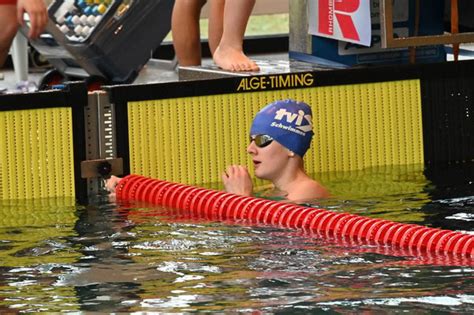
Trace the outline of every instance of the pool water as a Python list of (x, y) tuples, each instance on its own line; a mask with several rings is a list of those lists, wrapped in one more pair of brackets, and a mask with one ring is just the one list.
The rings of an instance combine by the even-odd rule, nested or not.
[[(380, 246), (356, 244), (349, 240), (327, 239), (302, 231), (288, 230), (265, 226), (251, 226), (243, 222), (209, 222), (176, 210), (135, 203), (116, 203), (99, 198), (87, 206), (75, 205), (73, 201), (64, 199), (2, 202), (0, 206), (0, 313), (35, 312), (167, 312), (176, 313), (199, 312), (239, 312), (303, 314), (325, 311), (332, 313), (387, 312), (448, 313), (474, 313), (474, 259), (440, 256), (428, 253), (414, 257), (402, 249)], [(461, 176), (426, 176), (416, 167), (366, 170), (362, 172), (323, 174), (317, 177), (333, 192), (334, 198), (312, 202), (315, 206), (378, 218), (474, 233), (474, 196), (469, 172), (463, 171)]]

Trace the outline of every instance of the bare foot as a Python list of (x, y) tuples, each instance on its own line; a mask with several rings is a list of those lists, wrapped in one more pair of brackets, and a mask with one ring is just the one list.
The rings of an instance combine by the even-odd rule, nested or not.
[(217, 66), (224, 70), (237, 72), (250, 71), (259, 71), (260, 69), (256, 63), (245, 55), (242, 50), (240, 50), (230, 47), (224, 47), (218, 46), (213, 56), (214, 61)]

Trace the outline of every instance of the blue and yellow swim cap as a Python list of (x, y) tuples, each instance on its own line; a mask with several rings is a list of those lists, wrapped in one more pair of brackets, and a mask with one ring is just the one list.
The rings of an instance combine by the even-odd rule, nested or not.
[(254, 118), (251, 128), (250, 135), (255, 135), (264, 134), (268, 135), (285, 147), (302, 157), (309, 148), (314, 133), (312, 129), (312, 111), (309, 105), (303, 102), (298, 102), (294, 100), (289, 99), (285, 100), (279, 100), (269, 104), (259, 111)]

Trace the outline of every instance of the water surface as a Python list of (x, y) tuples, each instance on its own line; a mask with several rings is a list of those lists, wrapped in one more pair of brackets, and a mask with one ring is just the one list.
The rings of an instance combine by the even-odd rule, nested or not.
[[(383, 246), (356, 244), (348, 240), (327, 239), (305, 232), (261, 226), (250, 226), (243, 222), (212, 222), (190, 217), (182, 212), (151, 205), (114, 203), (99, 198), (88, 206), (80, 206), (69, 200), (4, 201), (0, 206), (0, 312), (164, 312), (181, 313), (202, 311), (213, 312), (250, 312), (304, 314), (324, 311), (348, 313), (363, 312), (474, 313), (474, 261), (466, 258), (440, 256), (428, 253), (415, 256), (404, 250)], [(314, 206), (378, 218), (474, 233), (474, 198), (469, 175), (457, 177), (457, 182), (445, 176), (425, 176), (417, 167), (398, 169), (380, 169), (349, 173), (322, 174), (318, 177), (334, 194), (333, 199), (313, 201)]]

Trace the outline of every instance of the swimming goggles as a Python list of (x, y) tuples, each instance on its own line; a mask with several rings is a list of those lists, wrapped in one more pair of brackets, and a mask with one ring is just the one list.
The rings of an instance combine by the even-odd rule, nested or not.
[(254, 141), (256, 146), (260, 148), (266, 147), (272, 143), (273, 139), (271, 136), (263, 134), (259, 135), (256, 135), (250, 136), (250, 142)]

